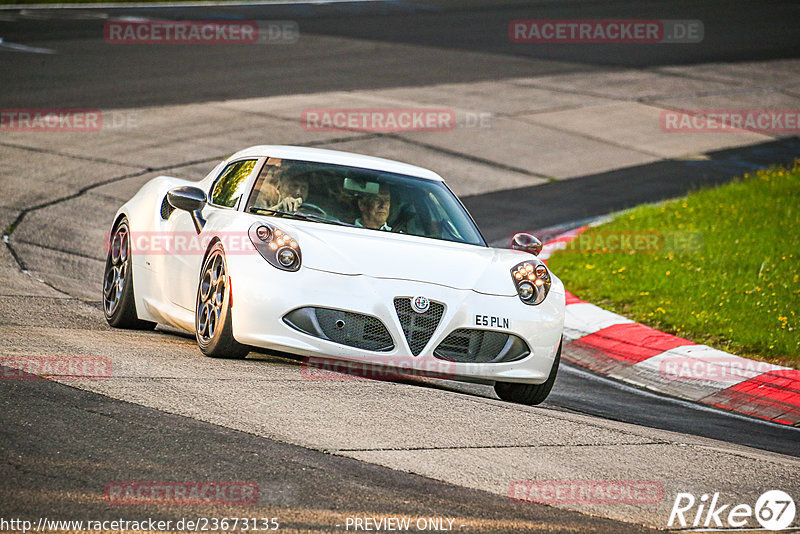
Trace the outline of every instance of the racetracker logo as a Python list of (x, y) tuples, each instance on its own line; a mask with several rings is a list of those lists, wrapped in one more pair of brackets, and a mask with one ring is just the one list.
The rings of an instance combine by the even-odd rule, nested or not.
[(780, 490), (770, 490), (758, 497), (753, 508), (748, 504), (725, 504), (719, 493), (701, 495), (699, 499), (689, 493), (677, 493), (669, 518), (667, 526), (685, 528), (689, 526), (699, 530), (713, 528), (749, 529), (754, 527), (752, 520), (755, 519), (764, 529), (772, 531), (787, 529), (794, 520), (796, 512), (795, 503), (790, 495)]
[(293, 21), (240, 21), (234, 22), (208, 21), (123, 21), (108, 21), (104, 27), (104, 38), (107, 43), (114, 44), (288, 44), (296, 43), (299, 38), (298, 24)]
[[(213, 235), (199, 235), (194, 231), (177, 231), (173, 232), (159, 231), (139, 231), (130, 233), (129, 245), (133, 254), (160, 255), (204, 255), (208, 249), (213, 239), (218, 239), (222, 244), (227, 255), (242, 255), (255, 253), (255, 249), (249, 237), (247, 232), (220, 232)], [(111, 234), (105, 234), (105, 253), (109, 250)]]
[(509, 37), (512, 42), (519, 43), (594, 43), (598, 44), (629, 43), (636, 44), (659, 43), (698, 43), (703, 40), (704, 30), (703, 22), (696, 20), (646, 20), (624, 19), (591, 19), (587, 20), (575, 19), (562, 19), (560, 20), (514, 20), (509, 23)]
[(258, 502), (258, 485), (251, 482), (225, 481), (185, 481), (181, 482), (171, 481), (121, 481), (106, 484), (104, 490), (104, 498), (107, 503), (118, 505), (185, 505), (208, 504), (241, 505), (252, 505)]
[(98, 109), (65, 109), (26, 108), (22, 109), (0, 109), (0, 131), (5, 132), (96, 132), (102, 130), (126, 130), (138, 127), (138, 113), (134, 111), (102, 111)]
[(709, 382), (720, 382), (741, 381), (781, 368), (765, 362), (759, 362), (733, 356), (708, 357), (700, 359), (687, 356), (669, 356), (662, 359), (659, 365), (660, 374), (663, 379), (671, 381), (679, 381), (694, 382), (698, 381)]
[(571, 240), (560, 240), (548, 245), (547, 250), (551, 252), (558, 250), (563, 253), (608, 254), (650, 254), (671, 252), (676, 253), (692, 253), (699, 252), (703, 247), (703, 236), (700, 232), (644, 230), (640, 231), (603, 231), (593, 230), (582, 233)]
[(690, 110), (664, 110), (660, 116), (660, 123), (662, 131), (670, 133), (739, 133), (747, 131), (763, 133), (800, 133), (800, 110), (732, 109), (694, 109)]
[(330, 381), (347, 380), (394, 380), (413, 377), (441, 378), (445, 379), (454, 377), (454, 363), (440, 360), (434, 361), (413, 361), (388, 359), (381, 364), (366, 362), (358, 362), (310, 358), (300, 364), (301, 377), (308, 380), (326, 380)]
[(103, 127), (102, 112), (98, 109), (65, 109), (43, 108), (27, 108), (23, 109), (0, 109), (0, 131), (7, 132), (91, 132), (98, 131)]
[(110, 359), (105, 357), (86, 357), (82, 356), (66, 357), (46, 357), (16, 356), (0, 358), (0, 378), (7, 380), (20, 380), (45, 378), (64, 379), (80, 379), (93, 380), (106, 379), (110, 377), (112, 367)]
[(414, 131), (442, 132), (451, 131), (457, 127), (456, 113), (453, 109), (409, 108), (405, 109), (397, 108), (355, 108), (347, 109), (321, 108), (304, 110), (301, 115), (301, 125), (304, 130), (315, 132), (358, 131), (382, 133)]
[(550, 504), (645, 504), (662, 502), (664, 494), (663, 485), (657, 481), (635, 480), (535, 480), (531, 481), (512, 481), (509, 486), (508, 497), (514, 501)]

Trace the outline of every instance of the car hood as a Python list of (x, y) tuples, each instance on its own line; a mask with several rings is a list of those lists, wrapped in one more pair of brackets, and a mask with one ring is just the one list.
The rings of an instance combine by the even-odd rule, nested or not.
[(466, 289), (493, 295), (516, 296), (516, 292), (510, 276), (511, 267), (531, 256), (525, 253), (503, 249), (498, 249), (406, 235), (292, 220), (279, 220), (276, 224), (293, 235), (300, 245), (304, 267), (344, 275), (364, 275), (372, 277), (408, 280), (441, 285), (458, 289)]

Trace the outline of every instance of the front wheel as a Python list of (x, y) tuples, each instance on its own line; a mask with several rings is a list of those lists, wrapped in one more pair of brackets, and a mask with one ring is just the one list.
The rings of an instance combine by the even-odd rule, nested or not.
[(110, 241), (104, 273), (103, 288), (103, 306), (105, 318), (110, 326), (117, 328), (148, 330), (155, 328), (156, 323), (139, 319), (137, 314), (134, 293), (130, 240), (130, 232), (127, 219), (123, 218), (114, 228)]
[(223, 248), (220, 243), (216, 243), (210, 252), (201, 271), (201, 276), (198, 289), (195, 320), (196, 338), (200, 349), (207, 356), (219, 358), (240, 359), (245, 357), (249, 351), (248, 347), (237, 342), (234, 338), (232, 332), (231, 304), (230, 299), (230, 282)]
[(496, 382), (494, 388), (496, 393), (500, 399), (505, 401), (528, 405), (536, 405), (542, 403), (548, 396), (555, 382), (561, 355), (562, 345), (560, 344), (550, 373), (546, 381), (541, 384), (529, 384), (500, 382)]

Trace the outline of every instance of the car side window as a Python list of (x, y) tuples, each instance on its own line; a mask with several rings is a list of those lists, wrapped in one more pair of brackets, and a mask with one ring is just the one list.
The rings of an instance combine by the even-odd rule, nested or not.
[(216, 205), (231, 208), (235, 207), (240, 198), (244, 192), (244, 184), (256, 166), (257, 160), (243, 160), (229, 164), (223, 171), (214, 186), (211, 195), (211, 202)]

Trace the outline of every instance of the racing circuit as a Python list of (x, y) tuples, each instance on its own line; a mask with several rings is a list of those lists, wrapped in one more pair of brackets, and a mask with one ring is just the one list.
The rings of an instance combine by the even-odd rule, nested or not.
[[(800, 11), (791, 3), (710, 2), (608, 3), (441, 2), (374, 2), (286, 3), (254, 6), (0, 10), (0, 60), (3, 108), (88, 108), (102, 110), (105, 124), (99, 133), (1, 131), (3, 245), (0, 254), (2, 356), (107, 357), (113, 373), (105, 380), (1, 380), (0, 513), (3, 517), (97, 520), (148, 516), (168, 520), (256, 513), (279, 519), (281, 531), (354, 531), (355, 518), (405, 517), (463, 532), (643, 532), (666, 528), (676, 494), (723, 494), (726, 504), (750, 503), (771, 488), (799, 496), (800, 430), (750, 418), (647, 392), (563, 362), (552, 394), (542, 406), (530, 407), (500, 402), (490, 387), (426, 379), (397, 380), (312, 379), (296, 358), (255, 351), (244, 361), (204, 358), (193, 338), (166, 327), (150, 332), (112, 330), (105, 324), (100, 299), (106, 240), (115, 210), (151, 178), (162, 174), (198, 180), (229, 154), (256, 143), (313, 146), (386, 157), (434, 169), (462, 199), (490, 244), (506, 247), (513, 232), (547, 230), (542, 237), (616, 210), (680, 195), (702, 184), (721, 183), (747, 170), (792, 160), (800, 155), (797, 137), (749, 132), (671, 137), (658, 128), (659, 112), (669, 107), (797, 108), (800, 101), (800, 29), (784, 24)], [(508, 42), (507, 21), (524, 18), (583, 18), (702, 19), (706, 38), (698, 45), (531, 46)], [(300, 37), (295, 43), (196, 47), (111, 45), (103, 41), (103, 23), (122, 15), (150, 19), (290, 20), (298, 22)], [(211, 480), (253, 482), (259, 487), (258, 505), (114, 506), (102, 498), (107, 483), (146, 480), (174, 481)], [(300, 124), (303, 110), (335, 108), (431, 108), (453, 109), (458, 127), (448, 132), (315, 131)], [(623, 504), (616, 502), (533, 504), (508, 498), (515, 481), (650, 480), (664, 489), (658, 502)]]

